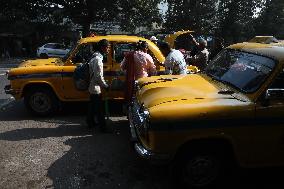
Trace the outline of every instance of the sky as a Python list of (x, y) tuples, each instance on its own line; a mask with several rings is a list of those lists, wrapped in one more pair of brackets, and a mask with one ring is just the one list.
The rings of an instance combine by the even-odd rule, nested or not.
[(166, 12), (168, 8), (167, 3), (160, 3), (158, 6), (163, 15), (165, 15)]

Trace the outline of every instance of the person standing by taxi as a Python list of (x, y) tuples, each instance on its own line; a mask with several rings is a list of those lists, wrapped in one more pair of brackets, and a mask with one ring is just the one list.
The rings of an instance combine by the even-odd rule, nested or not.
[(121, 63), (121, 69), (126, 72), (126, 83), (125, 99), (127, 103), (130, 101), (132, 96), (133, 92), (134, 81), (139, 79), (139, 78), (151, 76), (156, 74), (156, 67), (154, 63), (153, 58), (147, 53), (148, 49), (148, 43), (145, 41), (139, 41), (136, 45), (136, 51), (128, 53)]
[(86, 121), (89, 128), (92, 128), (96, 126), (96, 122), (94, 121), (94, 117), (97, 117), (99, 127), (100, 126), (100, 131), (106, 131), (105, 114), (104, 105), (101, 92), (102, 88), (106, 89), (107, 91), (109, 87), (108, 85), (104, 79), (103, 72), (103, 56), (104, 54), (108, 54), (110, 45), (108, 40), (104, 39), (101, 39), (97, 44), (95, 51), (90, 60), (89, 64), (90, 84), (88, 90), (90, 94), (90, 99), (88, 109), (87, 117)]
[(180, 75), (188, 74), (187, 73), (187, 66), (185, 61), (184, 56), (179, 50), (173, 49), (172, 49), (168, 43), (164, 42), (162, 42), (161, 44), (160, 42), (159, 48), (166, 58), (165, 63), (164, 61), (165, 69), (165, 74)]

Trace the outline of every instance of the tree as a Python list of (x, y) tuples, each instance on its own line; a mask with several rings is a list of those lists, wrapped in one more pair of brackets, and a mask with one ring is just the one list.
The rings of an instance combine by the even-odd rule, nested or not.
[(218, 26), (215, 34), (225, 37), (226, 41), (233, 42), (237, 42), (241, 40), (241, 37), (245, 38), (250, 37), (255, 34), (254, 33), (253, 23), (255, 19), (255, 13), (257, 9), (261, 8), (262, 0), (253, 0), (249, 1), (245, 0), (220, 0), (218, 6), (218, 15), (217, 13), (218, 21)]
[(136, 28), (143, 26), (145, 26), (151, 29), (152, 29), (152, 24), (154, 23), (158, 23), (158, 24), (162, 23), (162, 16), (160, 12), (159, 13), (158, 4), (163, 0), (120, 0), (119, 3), (120, 12), (119, 10), (118, 20), (120, 21), (122, 29), (126, 30), (127, 31), (135, 31)]
[(263, 9), (255, 25), (257, 35), (273, 35), (278, 38), (284, 38), (284, 1), (282, 0), (267, 0)]
[(170, 30), (175, 31), (183, 29), (187, 29), (194, 30), (198, 32), (207, 33), (211, 33), (214, 31), (216, 24), (216, 16), (217, 6), (218, 0), (167, 0), (168, 4), (168, 11), (166, 17), (166, 27)]

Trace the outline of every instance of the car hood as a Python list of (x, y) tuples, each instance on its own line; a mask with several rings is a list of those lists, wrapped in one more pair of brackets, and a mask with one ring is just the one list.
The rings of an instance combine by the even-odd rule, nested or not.
[(27, 60), (21, 63), (18, 67), (27, 67), (44, 66), (52, 66), (57, 65), (63, 62), (62, 61), (60, 58), (49, 58), (47, 59), (39, 59), (31, 60)]
[(211, 81), (207, 78), (199, 74), (192, 74), (184, 76), (168, 76), (152, 77), (139, 80), (139, 85), (141, 89), (138, 92), (139, 101), (144, 104), (145, 107), (149, 108), (157, 106), (161, 106), (165, 104), (177, 103), (195, 103), (192, 101), (199, 102), (211, 102), (222, 99), (237, 99), (231, 94), (234, 92), (228, 92), (228, 89)]
[(137, 91), (137, 96), (140, 106), (144, 106), (150, 113), (151, 117), (151, 121), (156, 122), (174, 123), (182, 120), (215, 119), (223, 119), (235, 118), (235, 116), (247, 117), (252, 115), (254, 111), (254, 104), (243, 94), (239, 93), (235, 93), (223, 84), (211, 80), (200, 74), (191, 74), (186, 76), (170, 76), (149, 78), (139, 81), (140, 90)]

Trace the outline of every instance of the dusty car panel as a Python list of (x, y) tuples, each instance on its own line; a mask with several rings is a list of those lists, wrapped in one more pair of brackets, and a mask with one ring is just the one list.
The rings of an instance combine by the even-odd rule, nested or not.
[[(268, 166), (275, 165), (284, 165), (284, 144), (283, 140), (284, 132), (284, 74), (283, 70), (284, 58), (284, 48), (276, 44), (242, 43), (229, 46), (210, 62), (204, 72), (185, 76), (161, 76), (140, 79), (138, 83), (136, 96), (129, 110), (130, 129), (136, 135), (136, 150), (139, 155), (152, 161), (165, 162), (174, 161), (181, 172), (177, 173), (182, 179), (188, 180), (190, 186), (198, 188), (192, 177), (180, 173), (196, 174), (191, 172), (194, 167), (187, 168), (191, 165), (190, 161), (205, 161), (223, 171), (230, 167), (224, 159), (233, 161), (239, 165), (246, 167)], [(212, 178), (211, 183), (201, 183), (200, 188), (207, 186), (218, 180), (222, 174), (209, 175), (213, 172), (206, 172), (213, 167), (200, 166), (198, 171), (204, 171), (204, 175), (194, 175), (201, 180), (205, 177)], [(206, 156), (206, 160), (200, 157)]]

